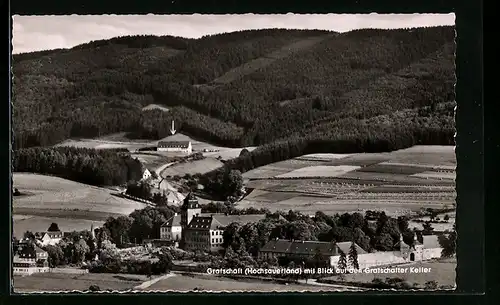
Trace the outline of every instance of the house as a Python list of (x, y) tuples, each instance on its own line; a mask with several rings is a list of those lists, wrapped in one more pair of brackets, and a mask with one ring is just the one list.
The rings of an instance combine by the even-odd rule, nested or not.
[(26, 243), (21, 245), (17, 255), (14, 256), (13, 261), (13, 271), (14, 275), (28, 275), (39, 272), (48, 272), (48, 253), (39, 247), (33, 244)]
[(50, 245), (54, 245), (60, 242), (63, 237), (63, 232), (59, 231), (48, 231), (44, 232), (36, 232), (35, 234), (35, 238), (40, 242), (42, 246)]
[(194, 251), (199, 250), (210, 252), (222, 250), (224, 229), (230, 224), (235, 222), (243, 224), (251, 222), (255, 222), (266, 217), (264, 214), (252, 215), (231, 215), (219, 213), (201, 213), (201, 207), (198, 201), (193, 194), (189, 194), (184, 200), (180, 215), (176, 214), (165, 222), (160, 228), (160, 238), (167, 240), (180, 241), (180, 246), (186, 250)]
[(192, 145), (190, 141), (168, 141), (170, 142), (163, 141), (159, 141), (158, 144), (157, 150), (159, 151), (168, 152), (182, 152), (187, 154), (191, 154), (192, 152)]
[(169, 205), (178, 205), (183, 202), (183, 200), (186, 198), (182, 194), (176, 191), (170, 190), (168, 190), (166, 194), (166, 198), (168, 206)]
[(150, 178), (151, 178), (152, 174), (151, 173), (147, 168), (143, 168), (143, 172), (141, 180), (146, 180)]
[[(319, 251), (320, 254), (330, 260), (330, 257), (339, 256), (341, 252), (348, 253), (351, 246), (351, 242), (342, 242), (338, 243), (332, 242), (308, 241), (287, 240), (281, 239), (274, 239), (276, 240), (271, 240), (262, 247), (259, 251), (259, 258), (269, 259), (269, 258), (292, 257), (312, 258)], [(367, 253), (359, 245), (355, 244), (358, 254), (362, 254)]]
[(179, 214), (175, 213), (175, 215), (167, 220), (166, 222), (161, 225), (160, 230), (160, 239), (164, 240), (179, 241), (181, 240), (182, 227), (181, 226), (181, 218)]

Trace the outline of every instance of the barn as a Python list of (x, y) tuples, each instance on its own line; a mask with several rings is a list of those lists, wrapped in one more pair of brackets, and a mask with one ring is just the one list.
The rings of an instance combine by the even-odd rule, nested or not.
[(159, 141), (158, 144), (157, 150), (159, 151), (168, 152), (181, 152), (189, 154), (193, 153), (192, 152), (192, 145), (190, 141), (173, 141), (169, 142), (163, 141)]

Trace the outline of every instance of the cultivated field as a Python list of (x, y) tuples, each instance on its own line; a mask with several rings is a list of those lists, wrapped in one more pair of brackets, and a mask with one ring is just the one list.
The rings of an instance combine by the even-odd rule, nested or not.
[[(456, 196), (454, 178), (456, 165), (454, 148), (450, 146), (416, 146), (411, 148), (389, 153), (333, 154), (320, 154), (308, 155), (259, 167), (243, 174), (247, 182), (246, 187), (254, 190), (237, 205), (241, 208), (254, 207), (258, 208), (265, 207), (273, 211), (295, 209), (311, 215), (319, 210), (330, 214), (357, 211), (382, 210), (391, 215), (411, 214), (423, 208), (453, 208)], [(448, 225), (433, 224), (436, 229), (452, 225), (453, 221)]]
[[(61, 229), (66, 231), (90, 228), (90, 224), (103, 222), (108, 217), (131, 213), (133, 210), (143, 208), (143, 204), (138, 202), (113, 196), (111, 190), (87, 185), (56, 177), (25, 173), (13, 173), (14, 187), (30, 195), (13, 198), (13, 215), (25, 215), (14, 219), (14, 230), (17, 235), (22, 234), (27, 230), (35, 231), (41, 229), (46, 230), (45, 225), (54, 222), (61, 222), (59, 225)], [(29, 216), (36, 216), (29, 219), (21, 219)]]
[(204, 174), (205, 173), (221, 167), (223, 164), (222, 162), (213, 158), (206, 158), (202, 160), (196, 160), (189, 162), (183, 163), (179, 163), (168, 167), (163, 170), (161, 174), (162, 177), (173, 176), (177, 175), (179, 176), (183, 176), (186, 174), (190, 174), (192, 175), (198, 173)]
[(20, 293), (27, 292), (52, 291), (83, 291), (88, 290), (91, 285), (97, 285), (102, 290), (107, 290), (107, 289), (123, 291), (132, 289), (148, 279), (146, 276), (125, 274), (97, 274), (91, 273), (78, 275), (76, 274), (49, 273), (40, 273), (27, 276), (14, 276), (13, 282), (14, 292)]
[(348, 172), (353, 171), (360, 167), (354, 166), (311, 166), (309, 167), (301, 168), (287, 173), (275, 176), (277, 178), (292, 178), (313, 177), (334, 177), (342, 175)]
[(228, 291), (235, 292), (240, 291), (249, 292), (253, 291), (262, 292), (270, 292), (277, 291), (281, 292), (302, 291), (329, 291), (338, 290), (338, 288), (333, 288), (325, 286), (320, 286), (293, 284), (286, 285), (277, 283), (243, 280), (234, 280), (227, 278), (197, 275), (189, 276), (176, 274), (176, 275), (163, 280), (162, 279), (145, 290), (154, 291), (175, 291), (184, 292), (196, 290), (217, 292), (224, 291)]
[[(457, 266), (456, 259), (445, 259), (437, 261), (432, 261), (416, 263), (411, 265), (405, 265), (400, 267), (421, 267), (430, 268), (430, 273), (413, 273), (383, 274), (375, 274), (365, 273), (349, 274), (345, 275), (345, 282), (370, 283), (375, 277), (385, 281), (386, 278), (401, 278), (408, 282), (411, 285), (418, 284), (420, 288), (423, 288), (426, 282), (431, 281), (437, 281), (438, 286), (445, 285), (454, 286), (456, 282), (456, 268)], [(326, 279), (339, 280), (338, 276), (334, 276)]]

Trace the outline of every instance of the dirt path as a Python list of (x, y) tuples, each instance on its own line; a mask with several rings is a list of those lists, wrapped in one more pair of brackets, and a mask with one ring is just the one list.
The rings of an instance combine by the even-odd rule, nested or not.
[(156, 169), (155, 170), (156, 175), (159, 177), (160, 177), (162, 172), (163, 172), (163, 170), (172, 165), (176, 163), (174, 162), (170, 162), (172, 163), (167, 163), (161, 166)]
[(132, 290), (143, 290), (162, 280), (172, 277), (176, 276), (177, 275), (173, 273), (169, 273), (159, 277), (152, 279), (141, 284), (133, 288), (135, 289)]
[[(221, 76), (213, 80), (211, 84), (216, 85), (228, 84), (238, 79), (270, 65), (276, 61), (288, 57), (294, 53), (308, 49), (328, 38), (335, 37), (331, 34), (328, 35), (314, 36), (297, 41), (284, 46), (280, 49), (264, 56), (257, 58), (232, 69)], [(200, 85), (197, 87), (210, 87), (209, 83), (208, 85)]]

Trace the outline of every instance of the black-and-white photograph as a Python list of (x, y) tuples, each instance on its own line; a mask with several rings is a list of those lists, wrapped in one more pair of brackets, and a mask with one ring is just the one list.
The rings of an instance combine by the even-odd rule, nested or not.
[(456, 248), (455, 61), (455, 14), (295, 14), (268, 15), (115, 15), (13, 16), (12, 33), (12, 257), (12, 288), (15, 293), (68, 292), (337, 292), (454, 290), (456, 286)]

